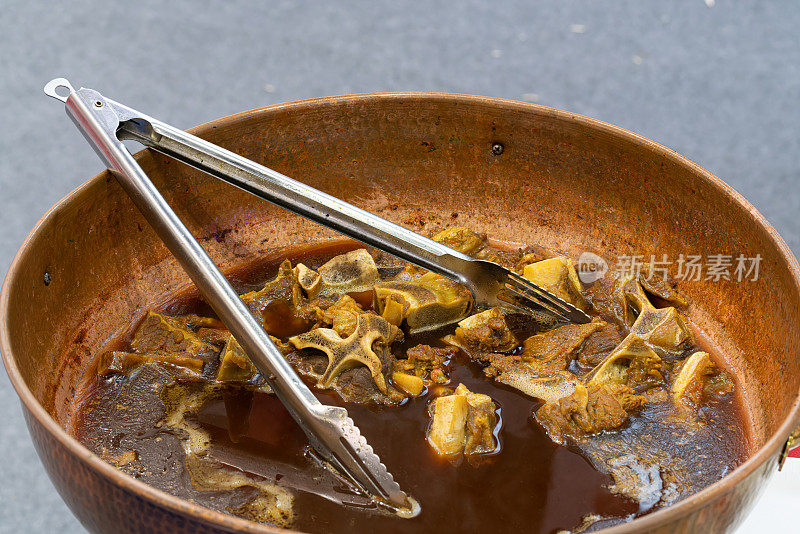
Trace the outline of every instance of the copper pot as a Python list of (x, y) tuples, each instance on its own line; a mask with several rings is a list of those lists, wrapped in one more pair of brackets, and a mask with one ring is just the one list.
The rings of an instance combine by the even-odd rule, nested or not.
[[(195, 134), (414, 230), (456, 223), (477, 228), (501, 240), (539, 244), (574, 255), (590, 250), (611, 261), (620, 255), (741, 254), (762, 257), (758, 281), (685, 281), (679, 287), (692, 301), (687, 315), (718, 347), (740, 379), (739, 389), (747, 406), (752, 457), (725, 478), (686, 500), (606, 532), (717, 532), (731, 529), (741, 520), (789, 447), (792, 432), (800, 422), (800, 268), (785, 243), (757, 210), (723, 182), (689, 160), (647, 139), (595, 120), (539, 106), (487, 98), (444, 94), (381, 94), (325, 98), (273, 106), (220, 119), (194, 129)], [(38, 453), (61, 495), (88, 530), (100, 532), (277, 532), (273, 529), (212, 511), (148, 487), (101, 460), (69, 435), (76, 386), (99, 346), (125, 328), (125, 321), (191, 283), (108, 172), (99, 174), (54, 206), (33, 229), (13, 261), (0, 296), (0, 345), (7, 370), (23, 404), (25, 416)], [(282, 248), (335, 237), (333, 233), (158, 154), (144, 151), (137, 157), (168, 200), (224, 271), (240, 268), (258, 256), (279, 254)]]

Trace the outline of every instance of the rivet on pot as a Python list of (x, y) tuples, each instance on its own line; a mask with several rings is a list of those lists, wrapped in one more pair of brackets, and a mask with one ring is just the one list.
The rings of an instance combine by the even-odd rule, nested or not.
[(52, 278), (50, 273), (46, 271), (45, 272), (43, 276), (43, 282), (45, 286), (49, 286), (49, 285), (51, 282)]
[(500, 143), (496, 142), (492, 144), (491, 150), (494, 155), (501, 155), (504, 151), (504, 145)]

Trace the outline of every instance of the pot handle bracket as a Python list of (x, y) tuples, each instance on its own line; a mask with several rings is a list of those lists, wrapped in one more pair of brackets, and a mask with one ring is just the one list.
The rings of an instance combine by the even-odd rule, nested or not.
[(800, 448), (800, 427), (797, 427), (789, 436), (782, 449), (778, 459), (778, 470), (780, 471), (782, 468), (791, 451), (796, 448)]

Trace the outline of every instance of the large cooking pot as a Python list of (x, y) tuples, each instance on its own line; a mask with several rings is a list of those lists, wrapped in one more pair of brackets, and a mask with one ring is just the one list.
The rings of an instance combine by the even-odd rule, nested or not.
[[(752, 445), (752, 457), (725, 478), (686, 500), (606, 532), (720, 532), (736, 526), (789, 448), (792, 432), (800, 423), (800, 268), (784, 242), (752, 205), (710, 173), (672, 151), (632, 133), (584, 117), (539, 106), (487, 98), (438, 94), (382, 94), (326, 98), (273, 106), (224, 118), (194, 129), (194, 133), (381, 216), (417, 230), (456, 223), (477, 228), (501, 240), (539, 244), (574, 255), (590, 250), (612, 263), (617, 256), (742, 255), (762, 258), (757, 280), (682, 281), (679, 287), (692, 301), (687, 316), (718, 347), (736, 373), (746, 409), (746, 434)], [(200, 507), (147, 486), (101, 460), (70, 436), (76, 386), (98, 348), (125, 328), (126, 321), (191, 283), (109, 173), (100, 173), (64, 198), (36, 225), (12, 263), (0, 295), (0, 346), (8, 373), (22, 401), (25, 417), (38, 453), (61, 495), (88, 530), (100, 532), (274, 532), (278, 531)], [(137, 156), (160, 190), (220, 266), (227, 272), (288, 246), (336, 237), (334, 233), (158, 154), (145, 151)]]

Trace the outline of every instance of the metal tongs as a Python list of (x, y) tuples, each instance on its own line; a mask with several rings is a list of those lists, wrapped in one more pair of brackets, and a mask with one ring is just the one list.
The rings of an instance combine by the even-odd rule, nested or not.
[(364, 438), (344, 408), (322, 405), (286, 361), (215, 264), (170, 207), (124, 145), (122, 140), (133, 140), (188, 164), (277, 205), (414, 264), (460, 282), (470, 289), (477, 305), (513, 307), (519, 311), (544, 310), (568, 322), (584, 323), (591, 320), (585, 313), (558, 297), (495, 263), (475, 259), (402, 227), (289, 178), (277, 172), (105, 97), (93, 89), (74, 90), (66, 79), (57, 78), (45, 85), (44, 93), (66, 103), (66, 111), (222, 320), (262, 374), (266, 377), (278, 397), (307, 435), (311, 445), (322, 457), (378, 501), (408, 516), (416, 515), (420, 507), (403, 492)]

